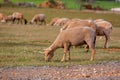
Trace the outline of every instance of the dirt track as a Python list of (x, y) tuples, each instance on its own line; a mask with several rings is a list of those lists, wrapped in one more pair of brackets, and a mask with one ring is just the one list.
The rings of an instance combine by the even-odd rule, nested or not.
[(24, 67), (6, 68), (0, 68), (0, 80), (120, 80), (120, 62), (118, 61), (114, 61), (112, 62), (105, 62), (101, 64), (91, 65), (83, 65), (85, 66), (78, 65), (67, 67), (69, 66), (65, 67), (51, 67), (47, 66), (35, 67), (34, 66)]

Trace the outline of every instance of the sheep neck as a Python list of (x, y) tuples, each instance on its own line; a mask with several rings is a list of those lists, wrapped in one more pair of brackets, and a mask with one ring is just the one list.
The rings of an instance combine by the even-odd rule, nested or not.
[(52, 51), (54, 51), (58, 48), (62, 47), (61, 41), (59, 40), (60, 36), (59, 34), (58, 37), (56, 39), (50, 47)]
[(57, 44), (53, 43), (50, 47), (51, 50), (54, 51), (59, 47), (55, 45)]

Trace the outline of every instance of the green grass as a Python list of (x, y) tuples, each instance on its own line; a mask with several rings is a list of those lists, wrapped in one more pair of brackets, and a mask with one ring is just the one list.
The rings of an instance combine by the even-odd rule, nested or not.
[(112, 8), (114, 8), (118, 7), (116, 8), (120, 7), (120, 2), (107, 1), (98, 1), (94, 4), (92, 5), (97, 6), (99, 6), (103, 8), (108, 10)]
[(44, 49), (50, 46), (57, 36), (59, 32), (60, 28), (61, 27), (54, 26), (50, 26), (30, 25), (21, 25), (6, 23), (8, 24), (1, 24), (0, 22), (0, 67), (11, 66), (9, 67), (18, 66), (46, 66), (44, 65), (51, 66), (63, 66), (78, 65), (91, 64), (95, 64), (100, 63), (104, 61), (120, 61), (120, 37), (119, 38), (120, 30), (120, 15), (116, 14), (104, 13), (95, 13), (91, 12), (87, 13), (88, 12), (83, 12), (75, 10), (65, 10), (51, 9), (31, 8), (21, 8), (1, 7), (1, 12), (7, 14), (7, 15), (17, 11), (20, 12), (22, 12), (27, 20), (30, 21), (30, 20), (34, 14), (41, 13), (42, 13), (46, 14), (47, 22), (48, 25), (50, 21), (53, 17), (60, 17), (77, 18), (86, 19), (91, 18), (95, 19), (100, 18), (102, 18), (111, 22), (113, 25), (112, 39), (114, 39), (111, 42), (110, 49), (106, 50), (102, 49), (103, 45), (105, 40), (103, 39), (101, 40), (97, 39), (97, 46), (96, 44), (97, 49), (96, 50), (95, 61), (89, 61), (90, 57), (90, 52), (86, 53), (84, 48), (79, 48), (79, 47), (75, 49), (71, 48), (71, 56), (72, 60), (68, 62), (60, 62), (61, 59), (63, 54), (63, 49), (57, 49), (55, 52), (55, 56), (53, 57), (51, 62), (45, 62), (44, 59), (43, 49)]
[[(99, 6), (103, 8), (108, 10), (115, 7), (120, 7), (120, 3), (118, 1), (117, 3), (113, 1), (97, 1), (94, 3), (93, 4), (94, 7)], [(68, 9), (79, 9), (80, 8), (80, 4), (76, 1), (78, 0), (63, 0), (61, 1), (65, 4)], [(45, 1), (46, 0), (10, 0), (10, 1), (15, 3), (20, 2), (32, 2), (38, 6), (39, 4)], [(0, 2), (1, 3), (4, 1), (2, 0)], [(82, 3), (87, 3), (85, 2), (84, 2)]]
[[(10, 1), (15, 3), (20, 2), (32, 2), (37, 5), (42, 2), (46, 0), (10, 0)], [(3, 3), (3, 0), (1, 0), (0, 3)]]

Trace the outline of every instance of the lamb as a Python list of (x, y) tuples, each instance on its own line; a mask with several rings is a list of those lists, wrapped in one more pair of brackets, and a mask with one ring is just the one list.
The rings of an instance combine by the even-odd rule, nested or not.
[(103, 19), (97, 19), (94, 21), (97, 26), (97, 30), (96, 31), (98, 36), (105, 36), (106, 40), (105, 43), (104, 48), (108, 48), (109, 46), (110, 39), (110, 35), (112, 31), (112, 24), (110, 22), (106, 21)]
[(46, 19), (45, 21), (46, 17), (45, 14), (36, 14), (32, 19), (30, 22), (30, 24), (33, 24), (35, 22), (37, 25), (37, 22), (41, 22), (42, 25), (43, 23), (46, 24)]
[(59, 34), (56, 39), (51, 46), (44, 50), (46, 51), (44, 51), (45, 57), (45, 61), (50, 61), (51, 59), (54, 55), (55, 50), (58, 48), (64, 48), (64, 54), (62, 59), (60, 60), (62, 61), (66, 61), (66, 54), (68, 54), (68, 60), (70, 60), (70, 47), (73, 46), (79, 46), (85, 44), (89, 45), (87, 46), (88, 50), (90, 48), (92, 49), (91, 58), (90, 60), (93, 61), (94, 59), (94, 55), (96, 51), (95, 50), (96, 35), (96, 34), (95, 30), (89, 27), (76, 27), (76, 28), (65, 30), (64, 30), (61, 32)]

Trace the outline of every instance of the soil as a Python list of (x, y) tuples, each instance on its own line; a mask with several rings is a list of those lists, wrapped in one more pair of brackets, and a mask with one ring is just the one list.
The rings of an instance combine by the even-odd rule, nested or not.
[(88, 65), (76, 65), (63, 67), (59, 67), (43, 66), (36, 67), (34, 66), (26, 66), (22, 67), (24, 66), (18, 67), (8, 67), (0, 68), (0, 80), (120, 80), (120, 62), (118, 61), (113, 61), (109, 62), (104, 62), (100, 64)]

